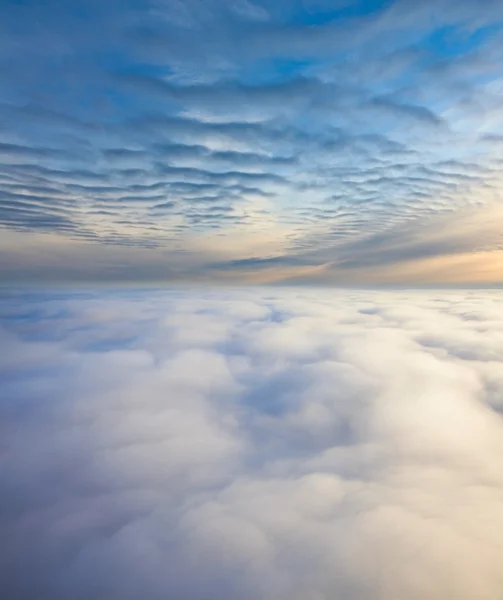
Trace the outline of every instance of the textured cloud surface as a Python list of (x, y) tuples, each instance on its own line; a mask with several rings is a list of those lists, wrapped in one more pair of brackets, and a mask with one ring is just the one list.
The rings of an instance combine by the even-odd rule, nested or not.
[(503, 300), (497, 292), (457, 293), (273, 290), (204, 292), (154, 291), (26, 293), (4, 293), (1, 301), (0, 588), (8, 600), (134, 600), (138, 599), (233, 600), (497, 600), (503, 588), (503, 416)]
[[(12, 280), (246, 281), (253, 282), (298, 279), (349, 284), (373, 281), (494, 283), (503, 281), (502, 151), (503, 135), (503, 3), (499, 0), (175, 0), (4, 0), (0, 5), (0, 276)], [(431, 240), (431, 232), (448, 229), (447, 239)], [(478, 228), (466, 232), (465, 225), (474, 218)], [(375, 263), (368, 269), (369, 253)]]

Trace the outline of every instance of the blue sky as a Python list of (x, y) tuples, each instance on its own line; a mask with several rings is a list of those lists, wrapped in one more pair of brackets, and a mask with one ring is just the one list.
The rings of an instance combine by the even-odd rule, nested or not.
[(502, 143), (503, 4), (496, 1), (306, 1), (133, 0), (42, 2), (1, 0), (0, 5), (0, 155), (0, 275), (4, 281), (233, 282), (237, 283), (304, 282), (327, 284), (499, 284), (503, 279), (501, 177)]

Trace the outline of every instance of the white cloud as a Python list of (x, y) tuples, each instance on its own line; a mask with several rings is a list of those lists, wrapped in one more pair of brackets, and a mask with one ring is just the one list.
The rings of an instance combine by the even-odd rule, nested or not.
[(503, 468), (503, 309), (500, 292), (385, 292), (271, 289), (259, 291), (137, 291), (27, 295), (22, 303), (15, 294), (4, 295), (1, 368), (2, 438), (0, 472), (0, 586), (8, 599), (165, 599), (328, 600), (333, 598), (399, 600), (495, 600), (502, 590)]

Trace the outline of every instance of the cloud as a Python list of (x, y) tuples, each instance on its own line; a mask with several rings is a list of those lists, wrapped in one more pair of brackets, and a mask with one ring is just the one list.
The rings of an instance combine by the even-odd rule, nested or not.
[(26, 291), (4, 291), (2, 298), (1, 360), (0, 588), (9, 599), (160, 598), (261, 598), (320, 600), (342, 596), (356, 600), (369, 598), (493, 600), (501, 590), (502, 466), (502, 408), (503, 314), (497, 291), (410, 292), (323, 291), (310, 289), (218, 291), (198, 290)]
[[(259, 254), (238, 250), (223, 257), (221, 279), (230, 278), (229, 264), (244, 259), (266, 261), (282, 256), (302, 269), (344, 259), (347, 271), (353, 242), (368, 244), (366, 257), (355, 251), (353, 281), (372, 258), (383, 257), (379, 268), (388, 269), (389, 255), (381, 251), (380, 239), (407, 228), (411, 219), (421, 223), (417, 230), (427, 231), (431, 218), (451, 212), (454, 225), (466, 209), (475, 207), (484, 215), (490, 205), (501, 201), (501, 80), (503, 13), (497, 1), (485, 2), (483, 11), (475, 0), (411, 3), (407, 0), (383, 2), (296, 2), (197, 0), (170, 3), (162, 0), (76, 1), (65, 8), (50, 0), (35, 8), (29, 4), (6, 2), (0, 9), (0, 20), (4, 25), (0, 43), (0, 71), (4, 85), (0, 100), (0, 225), (3, 239), (15, 240), (7, 252), (14, 257), (1, 278), (32, 279), (32, 264), (19, 264), (18, 247), (32, 247), (29, 237), (46, 231), (48, 255), (55, 235), (70, 253), (83, 248), (78, 262), (85, 262), (88, 250), (80, 242), (96, 244), (96, 254), (117, 257), (124, 246), (152, 250), (149, 260), (125, 258), (119, 269), (145, 281), (136, 264), (150, 263), (149, 275), (163, 259), (185, 279), (199, 280), (209, 263), (212, 268), (204, 276), (215, 277), (214, 256), (223, 256), (238, 232), (246, 239), (276, 232), (275, 252), (265, 246)], [(113, 270), (115, 261), (89, 269), (85, 278), (104, 279)], [(483, 231), (463, 252), (477, 252), (487, 233)], [(212, 238), (211, 256), (193, 251)], [(349, 242), (329, 258), (323, 254), (335, 244)], [(191, 261), (175, 264), (181, 251), (192, 254)], [(232, 277), (237, 282), (250, 274), (236, 272)], [(290, 273), (278, 271), (273, 277), (284, 280)], [(57, 260), (47, 272), (58, 270)], [(252, 276), (260, 281), (260, 268)], [(426, 248), (426, 237), (417, 243)]]

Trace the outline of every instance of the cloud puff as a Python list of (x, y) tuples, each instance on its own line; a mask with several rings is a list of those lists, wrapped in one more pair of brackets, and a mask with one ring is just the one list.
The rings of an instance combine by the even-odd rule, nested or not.
[(494, 600), (502, 590), (503, 466), (503, 308), (497, 292), (392, 292), (289, 290), (207, 291), (35, 292), (4, 292), (2, 299), (0, 518), (0, 586), (6, 599), (135, 599), (140, 598), (322, 600), (334, 598), (401, 600)]

